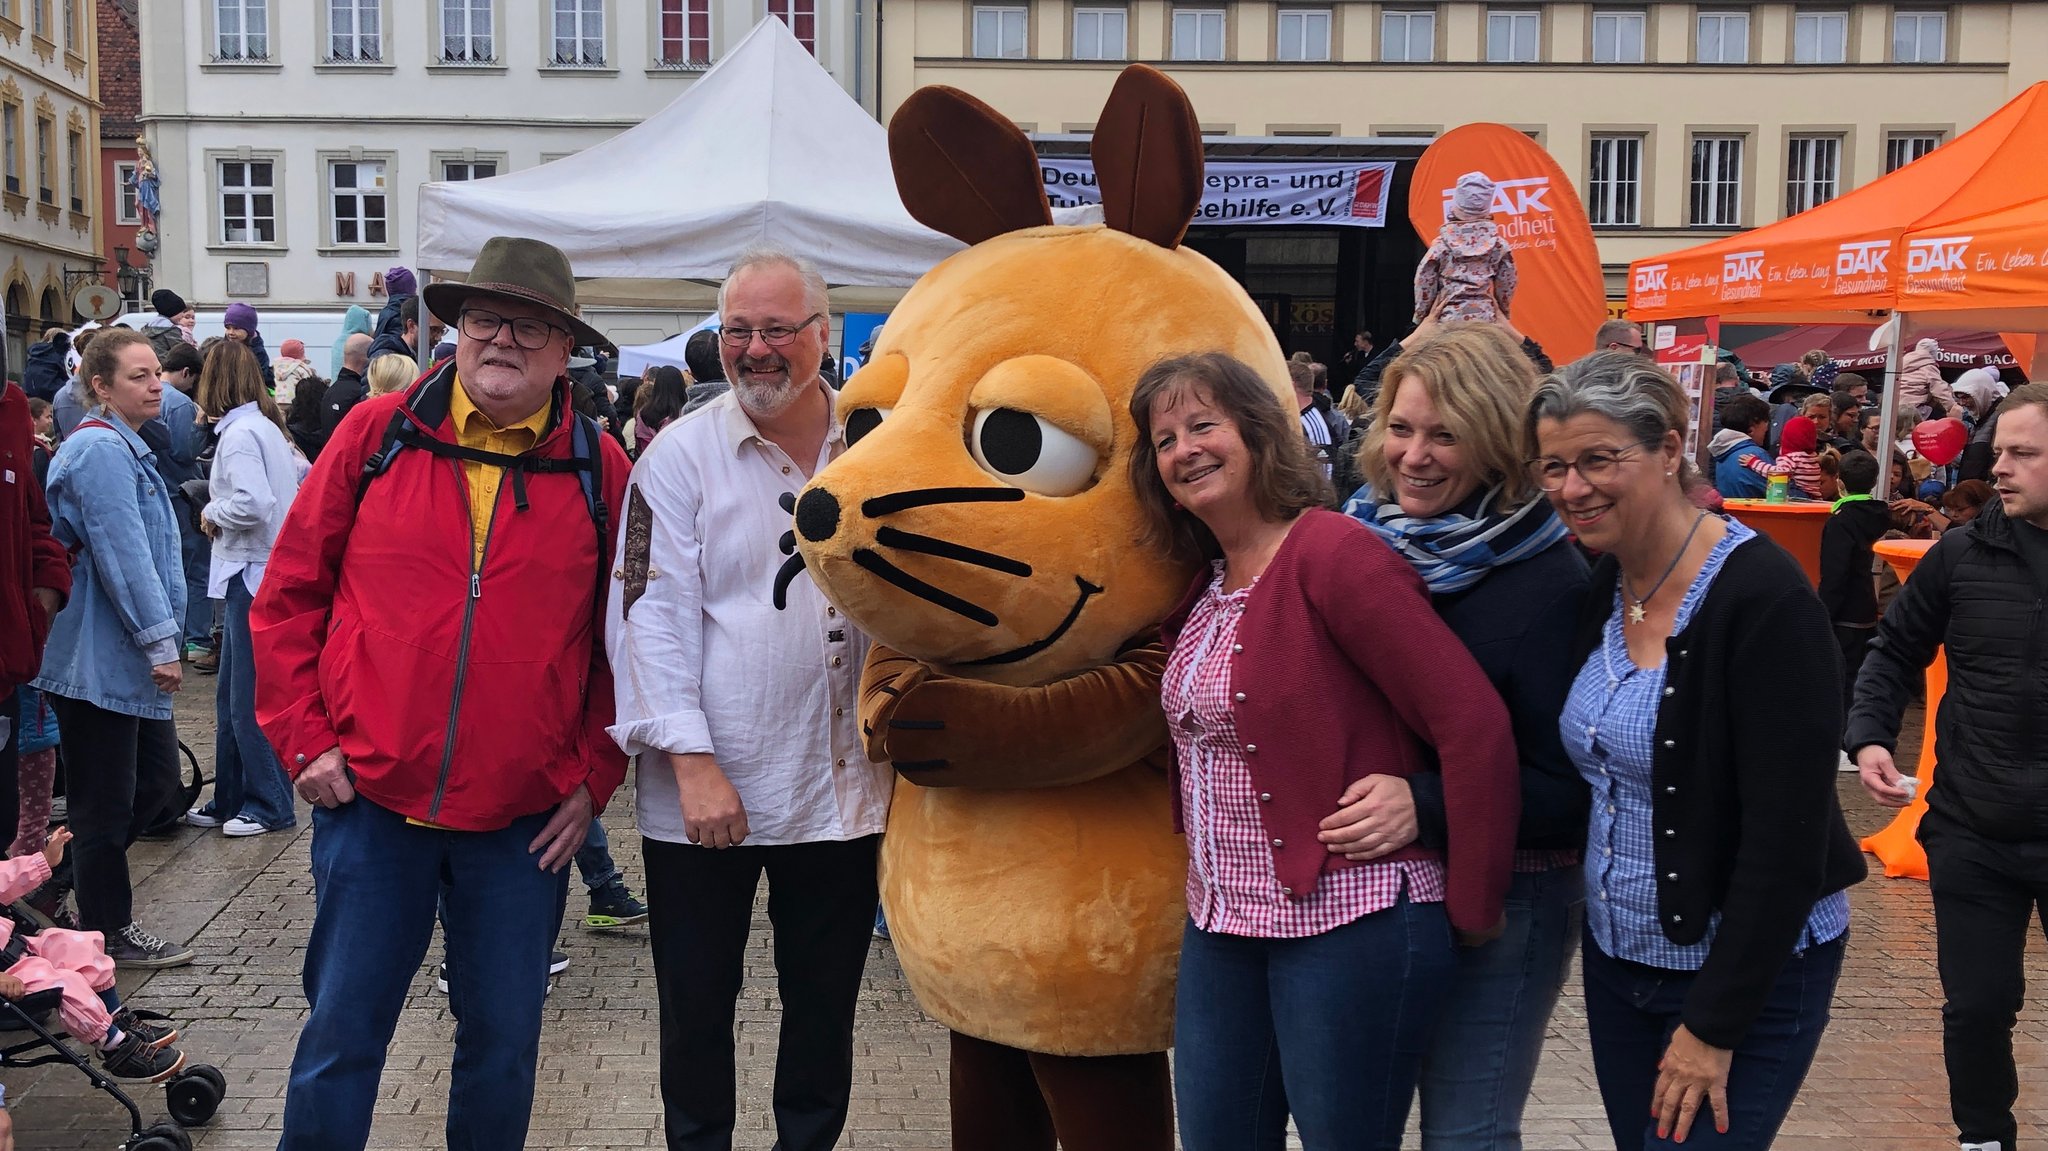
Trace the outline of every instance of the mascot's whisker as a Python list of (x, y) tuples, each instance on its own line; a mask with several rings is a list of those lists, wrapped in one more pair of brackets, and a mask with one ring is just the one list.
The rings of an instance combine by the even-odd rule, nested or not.
[[(933, 537), (907, 532), (884, 525), (877, 531), (876, 542), (885, 547), (957, 561), (1020, 577), (1028, 577), (1033, 573), (1030, 565), (1004, 556)], [(785, 537), (789, 542), (784, 552), (792, 550), (795, 545), (793, 534)]]
[(772, 599), (773, 605), (779, 610), (787, 610), (787, 590), (797, 575), (807, 569), (802, 553), (798, 552), (790, 556), (782, 565), (776, 575), (773, 586)]
[(1026, 494), (1022, 489), (1007, 487), (955, 487), (910, 490), (870, 498), (862, 503), (862, 513), (872, 519), (911, 509), (942, 504), (982, 502), (1016, 502), (1024, 500)]
[(999, 619), (988, 610), (916, 578), (872, 550), (861, 548), (851, 552), (851, 558), (855, 564), (897, 587), (942, 608), (985, 626), (995, 626)]

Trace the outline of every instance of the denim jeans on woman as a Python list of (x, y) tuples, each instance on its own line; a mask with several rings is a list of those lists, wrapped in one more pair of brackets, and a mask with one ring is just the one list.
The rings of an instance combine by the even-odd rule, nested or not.
[(289, 781), (269, 741), (257, 724), (255, 713), (255, 669), (249, 619), (253, 596), (242, 573), (228, 578), (225, 597), (226, 613), (221, 647), (216, 700), (216, 778), (211, 813), (223, 820), (242, 817), (272, 829), (290, 828), (296, 821)]
[(1441, 903), (1412, 903), (1404, 896), (1398, 904), (1315, 937), (1266, 939), (1211, 933), (1189, 924), (1185, 930), (1176, 1009), (1175, 1093), (1183, 1146), (1189, 1151), (1278, 1151), (1291, 1112), (1306, 1151), (1395, 1151), (1399, 1148), (1424, 1053), (1458, 966), (1450, 926)]
[(1480, 947), (1459, 949), (1459, 966), (1448, 1002), (1424, 1060), (1421, 1081), (1421, 1126), (1424, 1151), (1520, 1151), (1522, 1114), (1531, 1090), (1549, 1022), (1565, 981), (1571, 955), (1582, 933), (1584, 871), (1576, 865), (1514, 875), (1506, 901), (1506, 928), (1501, 937)]
[[(1683, 1146), (1687, 1151), (1767, 1151), (1804, 1082), (1826, 1026), (1848, 939), (1846, 934), (1791, 956), (1783, 967), (1759, 1016), (1734, 1053), (1726, 1091), (1729, 1131), (1718, 1133), (1710, 1108), (1703, 1104)], [(1588, 936), (1582, 948), (1588, 1025), (1595, 1070), (1617, 1151), (1678, 1148), (1674, 1140), (1658, 1138), (1650, 1107), (1659, 1063), (1681, 1019), (1682, 1006), (1697, 973), (1652, 967), (1608, 956)]]

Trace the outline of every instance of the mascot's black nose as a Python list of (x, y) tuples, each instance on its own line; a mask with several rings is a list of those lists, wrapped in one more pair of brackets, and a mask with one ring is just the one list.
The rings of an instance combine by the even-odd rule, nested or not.
[(803, 538), (814, 543), (826, 541), (836, 533), (840, 518), (840, 507), (838, 501), (829, 491), (813, 487), (802, 495), (797, 504), (795, 512), (796, 528)]

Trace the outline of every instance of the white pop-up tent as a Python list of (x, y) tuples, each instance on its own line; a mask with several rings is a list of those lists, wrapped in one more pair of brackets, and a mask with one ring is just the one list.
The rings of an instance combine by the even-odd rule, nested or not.
[(617, 371), (621, 377), (636, 377), (644, 374), (651, 367), (666, 365), (686, 370), (685, 351), (689, 338), (699, 331), (719, 327), (715, 313), (693, 327), (666, 339), (652, 344), (620, 347)]
[(477, 181), (427, 183), (420, 190), (419, 264), (437, 277), (462, 278), (487, 239), (498, 234), (542, 238), (565, 251), (578, 278), (579, 303), (644, 307), (702, 301), (704, 283), (718, 281), (743, 249), (767, 242), (813, 259), (831, 286), (904, 288), (962, 245), (912, 220), (895, 190), (884, 129), (849, 97), (778, 19), (769, 16), (679, 98), (644, 122), (573, 156), (526, 170)]

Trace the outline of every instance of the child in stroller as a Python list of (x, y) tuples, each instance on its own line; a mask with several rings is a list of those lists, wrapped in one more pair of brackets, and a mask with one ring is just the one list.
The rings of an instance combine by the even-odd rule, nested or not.
[[(123, 1007), (115, 991), (114, 964), (106, 954), (101, 933), (48, 928), (30, 935), (11, 919), (0, 915), (0, 970), (20, 981), (28, 992), (61, 988), (58, 1016), (72, 1037), (94, 1047), (108, 1078), (131, 1084), (158, 1083), (178, 1074), (185, 1057), (172, 1046), (178, 1032), (160, 1017)], [(44, 851), (0, 861), (0, 905), (14, 902), (48, 879), (71, 837), (67, 828), (53, 830)]]

